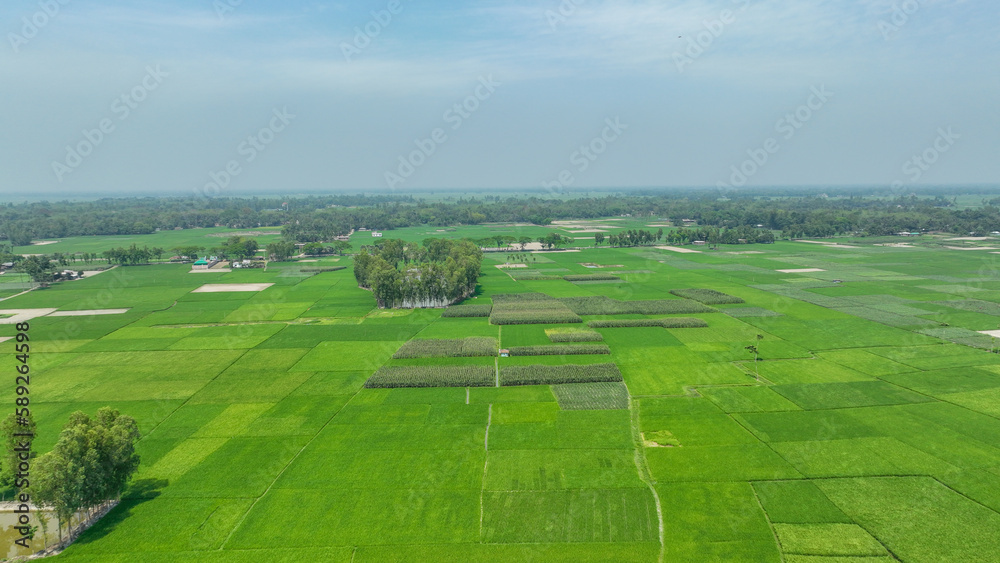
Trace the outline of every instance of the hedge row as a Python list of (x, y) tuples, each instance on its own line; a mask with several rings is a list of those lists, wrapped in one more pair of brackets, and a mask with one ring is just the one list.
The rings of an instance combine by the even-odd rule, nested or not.
[(491, 387), (495, 385), (495, 373), (494, 368), (486, 366), (389, 366), (381, 368), (365, 382), (364, 388), (413, 388), (436, 387)]
[(707, 322), (701, 319), (695, 318), (676, 317), (672, 318), (652, 319), (625, 319), (599, 320), (587, 322), (590, 328), (623, 328), (646, 327), (679, 328), (704, 328), (709, 326)]
[(605, 344), (586, 344), (582, 345), (546, 345), (524, 346), (516, 346), (509, 349), (511, 356), (535, 356), (558, 355), (591, 355), (610, 354), (610, 348)]
[(416, 339), (408, 341), (399, 348), (392, 357), (396, 359), (442, 357), (487, 357), (496, 355), (498, 348), (498, 343), (496, 339), (491, 337), (469, 337), (464, 339)]
[(442, 313), (442, 317), (466, 318), (485, 317), (489, 317), (492, 310), (492, 305), (485, 304), (483, 305), (466, 305), (452, 306), (445, 309)]
[(544, 385), (574, 383), (615, 382), (624, 381), (616, 363), (604, 363), (602, 364), (576, 365), (557, 365), (553, 366), (539, 365), (504, 367), (500, 372), (500, 382), (502, 386), (539, 385)]
[(743, 299), (710, 289), (696, 288), (684, 289), (671, 290), (670, 293), (680, 297), (693, 300), (708, 305), (735, 304), (740, 304), (745, 302)]

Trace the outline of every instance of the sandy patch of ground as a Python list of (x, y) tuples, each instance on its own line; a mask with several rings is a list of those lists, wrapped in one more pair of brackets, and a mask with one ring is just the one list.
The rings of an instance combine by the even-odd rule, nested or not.
[(508, 269), (525, 268), (529, 267), (525, 264), (498, 264), (496, 267), (500, 269)]
[(535, 254), (556, 253), (578, 253), (582, 251), (575, 249), (567, 249), (563, 250), (532, 251), (531, 253)]
[(687, 248), (671, 246), (658, 246), (654, 248), (671, 251), (679, 253), (702, 253), (702, 251), (695, 250)]
[(882, 244), (877, 244), (876, 246), (886, 247), (901, 248), (915, 248), (913, 245), (905, 243), (886, 243)]
[(945, 248), (953, 250), (967, 251), (986, 250), (1000, 250), (1000, 248), (994, 247), (963, 247), (949, 246), (945, 246)]
[(205, 293), (228, 292), (257, 292), (262, 291), (274, 285), (273, 283), (247, 283), (243, 284), (206, 284), (192, 291), (192, 293)]
[(10, 317), (4, 318), (0, 318), (0, 324), (14, 324), (27, 321), (50, 314), (58, 310), (54, 308), (40, 308), (36, 309), (4, 309), (0, 310), (0, 315), (13, 315)]
[(593, 263), (580, 263), (580, 265), (589, 268), (623, 268), (625, 265), (604, 265)]
[(777, 272), (789, 274), (807, 273), (824, 272), (827, 270), (816, 268), (804, 268), (802, 269), (784, 269), (776, 270)]
[(15, 337), (0, 337), (0, 343), (5, 342), (14, 338)]
[(307, 259), (305, 260), (299, 260), (299, 262), (306, 263), (315, 263), (320, 261), (317, 259)]
[(951, 241), (980, 241), (993, 240), (993, 237), (956, 237), (952, 238), (948, 238), (944, 240)]
[(732, 252), (727, 252), (727, 254), (734, 255), (749, 255), (764, 254), (764, 252), (760, 251), (736, 251)]
[(662, 223), (658, 224), (651, 224), (647, 225), (647, 228), (667, 228), (671, 226), (671, 225), (665, 223)]
[(60, 242), (61, 241), (37, 241), (39, 242), (34, 242), (30, 245), (35, 246), (43, 246), (47, 245), (56, 244)]
[(1000, 338), (1000, 330), (991, 330), (989, 331), (978, 331), (982, 334), (983, 334), (996, 338)]
[(128, 312), (131, 309), (125, 308), (121, 309), (112, 309), (90, 310), (58, 311), (57, 311), (47, 316), (54, 317), (69, 317), (80, 316), (103, 315), (123, 314)]
[(228, 273), (233, 271), (230, 269), (203, 269), (199, 270), (192, 270), (188, 273)]

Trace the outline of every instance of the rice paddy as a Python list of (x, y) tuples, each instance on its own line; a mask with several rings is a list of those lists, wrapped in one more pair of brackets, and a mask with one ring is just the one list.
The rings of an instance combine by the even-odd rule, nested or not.
[[(137, 419), (141, 430), (139, 473), (120, 505), (56, 559), (68, 561), (623, 561), (627, 562), (1000, 561), (1000, 358), (1000, 342), (985, 333), (1000, 326), (1000, 281), (975, 253), (851, 244), (849, 249), (791, 242), (754, 246), (755, 254), (714, 251), (681, 254), (661, 249), (583, 249), (576, 253), (539, 253), (534, 276), (512, 277), (486, 260), (476, 296), (448, 309), (378, 311), (371, 293), (357, 288), (351, 270), (309, 272), (293, 263), (194, 277), (183, 264), (126, 268), (10, 298), (3, 310), (60, 312), (31, 318), (32, 394), (40, 452), (52, 447), (68, 414), (109, 405)], [(598, 275), (584, 264), (614, 264), (615, 272)], [(0, 323), (0, 338), (15, 335), (14, 325)], [(13, 403), (13, 387), (3, 387), (0, 402)], [(197, 292), (203, 286), (229, 287), (227, 291)]]

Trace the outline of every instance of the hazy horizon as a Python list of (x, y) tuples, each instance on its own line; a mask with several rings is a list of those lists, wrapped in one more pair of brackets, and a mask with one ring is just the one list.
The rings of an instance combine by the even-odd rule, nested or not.
[(128, 195), (214, 195), (482, 190), (541, 192), (705, 187), (710, 188), (890, 186), (898, 193), (918, 187), (995, 185), (1000, 175), (998, 7), (983, 0), (853, 0), (845, 2), (684, 1), (668, 7), (649, 1), (474, 2), (460, 5), (399, 1), (250, 3), (240, 0), (145, 1), (125, 7), (104, 1), (19, 0), (0, 7), (5, 43), (0, 64), (6, 79), (0, 89), (9, 110), (2, 116), (0, 197), (18, 199)]

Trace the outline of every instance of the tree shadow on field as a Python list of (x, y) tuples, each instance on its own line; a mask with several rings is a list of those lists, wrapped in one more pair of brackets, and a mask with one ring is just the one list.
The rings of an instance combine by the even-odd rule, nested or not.
[(117, 506), (116, 506), (98, 521), (85, 531), (75, 540), (74, 544), (84, 544), (97, 541), (114, 531), (118, 524), (125, 521), (132, 513), (133, 508), (159, 496), (162, 489), (168, 485), (168, 481), (164, 479), (143, 479), (132, 483)]

